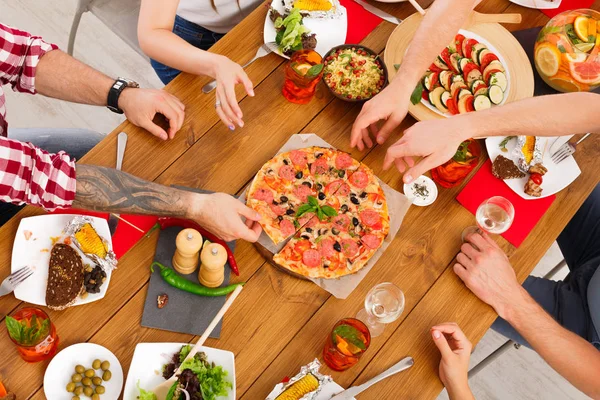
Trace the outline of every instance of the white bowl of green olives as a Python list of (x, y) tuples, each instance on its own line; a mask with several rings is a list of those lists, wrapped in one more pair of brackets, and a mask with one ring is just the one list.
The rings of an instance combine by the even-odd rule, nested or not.
[(46, 398), (56, 400), (82, 400), (86, 399), (97, 400), (110, 400), (117, 399), (121, 392), (123, 384), (123, 374), (121, 366), (114, 354), (107, 349), (99, 345), (91, 343), (80, 343), (65, 348), (55, 356), (47, 367), (44, 378), (44, 390)]

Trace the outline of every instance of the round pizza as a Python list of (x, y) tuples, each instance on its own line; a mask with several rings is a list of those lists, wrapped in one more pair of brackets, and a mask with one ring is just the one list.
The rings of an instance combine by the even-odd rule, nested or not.
[(255, 177), (247, 193), (247, 205), (257, 211), (262, 217), (260, 223), (266, 233), (276, 245), (292, 237), (272, 259), (279, 265), (295, 273), (312, 278), (335, 278), (354, 273), (363, 268), (374, 253), (378, 250), (389, 231), (389, 215), (384, 192), (370, 168), (354, 159), (347, 153), (330, 148), (310, 147), (280, 154), (264, 164)]

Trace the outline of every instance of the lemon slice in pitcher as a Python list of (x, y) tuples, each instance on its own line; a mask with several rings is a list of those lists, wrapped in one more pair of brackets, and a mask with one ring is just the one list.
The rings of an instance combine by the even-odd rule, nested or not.
[(574, 24), (574, 29), (576, 34), (579, 38), (581, 40), (584, 42), (588, 42), (588, 39), (589, 17), (580, 15), (575, 19)]
[(550, 77), (554, 76), (558, 72), (560, 64), (561, 54), (559, 50), (553, 45), (549, 43), (544, 43), (538, 47), (535, 56), (535, 60), (540, 72), (546, 76)]

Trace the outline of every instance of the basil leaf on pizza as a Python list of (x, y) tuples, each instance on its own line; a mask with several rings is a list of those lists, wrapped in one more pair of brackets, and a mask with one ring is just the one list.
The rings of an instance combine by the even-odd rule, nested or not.
[(322, 206), (321, 209), (324, 214), (329, 217), (334, 217), (338, 215), (338, 213), (333, 207), (326, 205), (324, 206)]

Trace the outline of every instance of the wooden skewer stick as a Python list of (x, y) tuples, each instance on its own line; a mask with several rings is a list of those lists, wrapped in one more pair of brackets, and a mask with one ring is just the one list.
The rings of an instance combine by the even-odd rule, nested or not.
[(111, 215), (115, 216), (116, 218), (125, 223), (129, 225), (143, 234), (145, 234), (145, 230), (144, 232), (143, 230), (132, 223), (124, 219), (118, 215), (114, 214), (111, 213)]
[(413, 6), (421, 15), (425, 15), (426, 12), (425, 11), (418, 3), (416, 0), (409, 0), (409, 1)]

